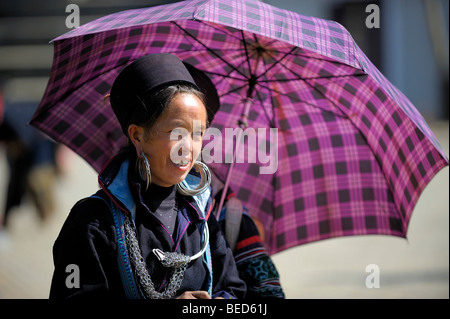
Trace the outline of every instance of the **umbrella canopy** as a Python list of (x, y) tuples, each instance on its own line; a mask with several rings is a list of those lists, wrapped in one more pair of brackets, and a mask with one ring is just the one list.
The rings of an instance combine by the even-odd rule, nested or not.
[[(370, 234), (383, 234), (405, 237), (413, 209), (421, 192), (434, 175), (449, 162), (443, 150), (423, 118), (407, 98), (384, 77), (357, 46), (348, 32), (336, 22), (305, 16), (252, 0), (191, 0), (162, 6), (119, 12), (86, 24), (54, 40), (55, 52), (51, 75), (42, 101), (31, 123), (56, 140), (69, 146), (99, 171), (124, 143), (125, 139), (106, 97), (113, 81), (123, 67), (142, 55), (163, 52), (171, 53), (207, 74), (216, 87), (222, 105), (210, 125), (221, 132), (224, 140), (226, 128), (237, 128), (243, 111), (249, 127), (244, 133), (252, 143), (246, 143), (240, 151), (249, 158), (234, 166), (230, 186), (249, 209), (264, 225), (267, 250), (272, 254), (296, 245), (338, 236)], [(230, 165), (225, 161), (238, 143), (222, 144), (221, 159), (208, 164), (224, 181)], [(263, 155), (276, 147), (269, 161)], [(256, 132), (262, 128), (261, 134), (252, 135), (251, 127)], [(262, 154), (257, 158), (249, 160), (253, 154)], [(270, 171), (261, 173), (263, 167)]]

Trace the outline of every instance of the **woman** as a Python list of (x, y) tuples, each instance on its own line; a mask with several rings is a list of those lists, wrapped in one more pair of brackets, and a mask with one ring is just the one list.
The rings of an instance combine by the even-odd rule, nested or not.
[(110, 96), (111, 105), (124, 133), (129, 138), (129, 146), (111, 161), (99, 176), (100, 189), (94, 196), (80, 201), (72, 209), (53, 247), (55, 269), (50, 292), (50, 298), (87, 297), (208, 299), (213, 298), (243, 298), (245, 293), (245, 285), (238, 275), (232, 253), (227, 247), (218, 223), (211, 213), (211, 200), (208, 168), (203, 164), (195, 161), (201, 150), (201, 135), (207, 127), (207, 112), (203, 96), (184, 64), (175, 56), (168, 54), (154, 54), (140, 58), (124, 68), (113, 83)]

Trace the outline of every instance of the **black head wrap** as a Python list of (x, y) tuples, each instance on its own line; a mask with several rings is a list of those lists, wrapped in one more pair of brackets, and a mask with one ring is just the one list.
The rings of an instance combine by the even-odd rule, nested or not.
[[(184, 63), (177, 57), (173, 55), (165, 53), (142, 56), (124, 68), (117, 77), (114, 82), (111, 89), (110, 96), (111, 105), (125, 135), (128, 135), (127, 131), (130, 124), (142, 124), (158, 111), (146, 102), (147, 97), (161, 88), (176, 84), (186, 84), (202, 92), (206, 95), (206, 99), (208, 114), (215, 113), (219, 106), (219, 99), (213, 84), (205, 74), (192, 66)], [(194, 77), (198, 79), (199, 87), (194, 80)]]

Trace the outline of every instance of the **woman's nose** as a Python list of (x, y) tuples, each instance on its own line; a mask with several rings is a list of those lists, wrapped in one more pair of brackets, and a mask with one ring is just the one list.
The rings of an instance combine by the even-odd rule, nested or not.
[(183, 157), (188, 157), (193, 151), (193, 139), (191, 135), (190, 134), (186, 134), (181, 138), (177, 144), (178, 152), (178, 156)]

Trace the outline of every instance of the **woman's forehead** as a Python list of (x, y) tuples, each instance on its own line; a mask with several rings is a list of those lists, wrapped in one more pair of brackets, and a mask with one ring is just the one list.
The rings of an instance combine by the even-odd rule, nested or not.
[(196, 127), (200, 127), (202, 130), (206, 128), (207, 116), (206, 109), (202, 102), (195, 95), (189, 94), (177, 94), (172, 100), (156, 121), (154, 125), (162, 129), (168, 127), (172, 128), (181, 127), (189, 128), (194, 126), (194, 121), (198, 121)]
[(203, 119), (206, 115), (206, 107), (199, 98), (192, 94), (177, 94), (171, 101), (168, 106), (166, 110), (162, 114), (173, 119), (177, 119), (184, 120), (191, 118), (190, 117)]

